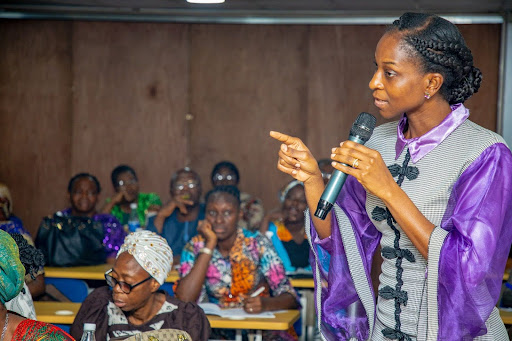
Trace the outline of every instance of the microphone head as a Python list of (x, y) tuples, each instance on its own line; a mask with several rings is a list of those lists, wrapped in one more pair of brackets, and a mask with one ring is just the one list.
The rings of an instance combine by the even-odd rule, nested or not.
[(372, 134), (376, 124), (376, 117), (371, 114), (364, 112), (359, 114), (350, 131), (350, 135), (354, 136), (358, 136), (364, 143), (368, 141)]

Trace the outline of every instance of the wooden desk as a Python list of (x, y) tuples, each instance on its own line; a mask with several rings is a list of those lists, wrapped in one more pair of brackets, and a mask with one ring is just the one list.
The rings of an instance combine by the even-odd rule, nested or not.
[[(288, 310), (275, 313), (276, 318), (249, 318), (241, 320), (230, 319), (212, 315), (206, 315), (212, 328), (241, 329), (270, 330), (288, 330), (298, 319), (301, 313), (297, 310)], [(81, 305), (80, 303), (56, 302), (48, 302), (36, 301), (34, 303), (37, 319), (44, 322), (56, 324), (72, 324), (77, 313)], [(66, 312), (70, 314), (60, 315)]]
[(308, 289), (313, 289), (314, 287), (314, 282), (313, 278), (293, 278), (289, 280), (293, 286), (294, 287), (298, 289), (303, 289), (301, 288)]
[[(104, 273), (108, 270), (112, 268), (112, 264), (103, 264), (99, 265), (74, 267), (45, 267), (45, 277), (62, 278), (82, 279), (87, 280), (104, 280)], [(312, 278), (295, 278), (291, 280), (291, 284), (296, 288), (305, 288), (310, 289), (314, 288), (314, 282)], [(175, 283), (179, 278), (178, 272), (176, 270), (172, 270), (165, 282)]]
[(288, 311), (275, 312), (275, 318), (249, 318), (240, 320), (236, 320), (213, 315), (207, 315), (211, 328), (238, 329), (276, 330), (287, 330), (300, 318), (300, 312), (297, 310), (286, 310)]
[(508, 325), (506, 324), (512, 325), (512, 311), (507, 311), (500, 309), (499, 308), (500, 316), (505, 324)]
[[(102, 264), (100, 265), (89, 266), (71, 267), (45, 267), (45, 277), (62, 278), (68, 278), (90, 280), (105, 280), (104, 274), (108, 270), (112, 268), (112, 264)], [(172, 270), (172, 271), (166, 280), (166, 282), (176, 282), (179, 278), (178, 272), (176, 270)]]
[[(66, 302), (55, 302), (35, 301), (34, 304), (37, 320), (49, 323), (56, 324), (72, 324), (77, 313), (81, 305), (80, 303)], [(62, 313), (68, 313), (64, 315), (59, 315), (59, 310), (61, 314)]]

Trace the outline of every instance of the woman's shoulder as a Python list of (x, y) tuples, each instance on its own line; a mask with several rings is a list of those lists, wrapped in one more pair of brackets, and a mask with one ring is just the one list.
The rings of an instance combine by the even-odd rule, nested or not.
[(472, 121), (468, 119), (459, 127), (460, 133), (461, 135), (466, 136), (468, 140), (473, 141), (477, 143), (489, 146), (493, 144), (500, 143), (506, 144), (506, 143), (503, 137), (495, 132), (483, 127)]
[(54, 325), (45, 322), (28, 319), (25, 319), (18, 324), (14, 333), (12, 340), (30, 339), (31, 340), (59, 340), (63, 341), (70, 340), (74, 340), (71, 336), (60, 328)]
[(102, 307), (107, 305), (109, 301), (112, 301), (112, 296), (111, 289), (107, 286), (103, 286), (93, 290), (86, 298), (82, 304), (82, 306), (87, 305), (93, 307), (91, 306), (98, 307)]

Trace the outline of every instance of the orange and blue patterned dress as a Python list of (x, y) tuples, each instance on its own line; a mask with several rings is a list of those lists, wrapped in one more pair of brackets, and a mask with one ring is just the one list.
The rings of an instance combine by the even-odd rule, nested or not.
[[(264, 284), (266, 288), (262, 295), (275, 297), (288, 292), (298, 300), (298, 296), (285, 273), (282, 262), (270, 241), (258, 232), (253, 232), (240, 228), (237, 233), (237, 237), (228, 257), (223, 257), (218, 250), (214, 248), (200, 297), (198, 302), (207, 302), (215, 303), (223, 307), (242, 307), (242, 295), (248, 295)], [(181, 255), (180, 278), (185, 277), (192, 269), (199, 254), (200, 249), (205, 246), (205, 239), (200, 235), (196, 235), (185, 247)], [(295, 340), (296, 336), (293, 330), (274, 337), (269, 335), (263, 339)]]

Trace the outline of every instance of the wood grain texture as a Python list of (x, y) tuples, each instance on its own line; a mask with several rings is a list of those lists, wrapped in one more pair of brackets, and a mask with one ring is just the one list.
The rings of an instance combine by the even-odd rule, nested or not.
[(474, 58), (474, 65), (480, 69), (483, 75), (483, 80), (479, 92), (473, 95), (465, 104), (470, 110), (470, 119), (480, 125), (491, 130), (496, 131), (497, 125), (497, 112), (499, 77), (499, 66), (501, 29), (500, 25), (482, 24), (477, 25), (457, 25), (462, 34), (468, 46), (471, 50)]
[(70, 168), (71, 142), (71, 104), (70, 100), (71, 82), (71, 70), (70, 57), (71, 53), (70, 22), (32, 21), (1, 21), (0, 26), (0, 43), (2, 53), (0, 59), (0, 127), (2, 127), (2, 146), (0, 156), (0, 181), (6, 183), (10, 189), (13, 200), (14, 213), (22, 219), (28, 231), (34, 235), (42, 217), (52, 212), (53, 207), (63, 207), (67, 201), (66, 188)]
[(185, 130), (185, 116), (188, 111), (188, 29), (187, 25), (89, 22), (76, 22), (74, 26), (73, 43), (73, 126), (72, 133), (73, 145), (71, 167), (73, 172), (90, 171), (98, 177), (105, 188), (103, 198), (110, 196), (113, 192), (110, 177), (112, 169), (120, 164), (128, 164), (136, 170), (142, 192), (156, 192), (164, 199), (168, 198), (170, 177), (173, 171), (184, 164), (188, 151)]
[(235, 163), (240, 171), (240, 190), (259, 196), (269, 208), (277, 206), (277, 191), (290, 178), (276, 169), (279, 143), (268, 136), (271, 129), (300, 136), (306, 136), (307, 92), (307, 42), (308, 28), (303, 26), (195, 25), (191, 32), (191, 112), (194, 116), (191, 126), (190, 148), (191, 152), (191, 164), (202, 176), (205, 190), (211, 188), (210, 173), (215, 163), (222, 160), (229, 160)]
[[(328, 157), (331, 148), (347, 137), (351, 125), (359, 112), (366, 111), (378, 115), (368, 85), (374, 69), (374, 48), (383, 31), (384, 26), (290, 25), (236, 25), (31, 21), (2, 20), (0, 26), (0, 125), (3, 129), (3, 144), (0, 155), (0, 180), (11, 188), (16, 212), (24, 221), (31, 232), (35, 232), (41, 217), (67, 206), (66, 186), (70, 177), (77, 172), (86, 171), (97, 175), (105, 189), (100, 200), (111, 195), (110, 172), (119, 163), (128, 163), (138, 171), (142, 191), (155, 191), (167, 201), (169, 179), (173, 172), (186, 165), (192, 166), (202, 176), (204, 192), (211, 188), (210, 171), (216, 162), (227, 159), (234, 162), (240, 169), (242, 190), (262, 198), (266, 209), (277, 207), (277, 190), (291, 178), (276, 170), (278, 143), (268, 136), (270, 129), (301, 137), (318, 158)], [(467, 102), (472, 120), (489, 129), (495, 130), (499, 68), (500, 25), (459, 25), (461, 30), (475, 57), (475, 64), (483, 71), (484, 79), (480, 92)], [(186, 114), (191, 114), (192, 120), (186, 121)]]
[(379, 118), (379, 123), (384, 122), (378, 115), (378, 110), (373, 104), (373, 97), (368, 85), (375, 69), (374, 59), (374, 53), (376, 45), (384, 31), (384, 26), (314, 26), (311, 30), (309, 41), (308, 121), (307, 139), (309, 147), (317, 159), (330, 157), (331, 148), (348, 138), (350, 129), (356, 117), (363, 111), (369, 112)]

